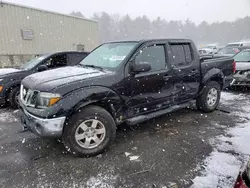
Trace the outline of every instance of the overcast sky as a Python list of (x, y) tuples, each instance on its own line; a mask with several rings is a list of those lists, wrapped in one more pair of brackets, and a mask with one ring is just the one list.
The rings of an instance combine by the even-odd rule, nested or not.
[(111, 14), (116, 13), (123, 15), (128, 14), (133, 17), (140, 16), (144, 14), (148, 16), (150, 19), (154, 19), (159, 16), (168, 20), (185, 20), (188, 18), (193, 21), (197, 24), (204, 20), (210, 23), (217, 21), (232, 21), (238, 18), (241, 18), (246, 16), (250, 16), (250, 0), (122, 0), (124, 1), (118, 0), (8, 0), (6, 1), (38, 8), (67, 14), (73, 11), (80, 11), (86, 17), (90, 17), (94, 12), (98, 12), (105, 11)]

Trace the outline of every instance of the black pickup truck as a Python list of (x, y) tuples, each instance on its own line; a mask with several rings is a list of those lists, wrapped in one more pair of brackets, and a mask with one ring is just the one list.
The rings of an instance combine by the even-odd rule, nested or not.
[(18, 97), (20, 89), (21, 80), (27, 76), (37, 72), (40, 72), (45, 70), (57, 68), (69, 65), (75, 65), (88, 55), (88, 53), (86, 52), (68, 51), (66, 52), (61, 52), (46, 54), (41, 55), (33, 59), (32, 59), (23, 65), (19, 68), (0, 68), (0, 105), (4, 105), (8, 103), (10, 103), (11, 108), (16, 108), (18, 105)]
[(89, 156), (98, 154), (106, 150), (113, 140), (116, 134), (116, 126), (124, 122), (130, 124), (136, 124), (187, 106), (196, 99), (197, 108), (205, 112), (211, 112), (216, 109), (219, 103), (221, 90), (229, 85), (233, 78), (234, 62), (233, 58), (222, 58), (210, 59), (201, 61), (195, 46), (191, 40), (179, 39), (164, 39), (160, 40), (131, 41), (106, 43), (97, 48), (81, 61), (79, 65), (33, 74), (22, 81), (20, 98), (21, 120), (23, 126), (39, 136), (61, 138), (65, 146), (75, 156)]

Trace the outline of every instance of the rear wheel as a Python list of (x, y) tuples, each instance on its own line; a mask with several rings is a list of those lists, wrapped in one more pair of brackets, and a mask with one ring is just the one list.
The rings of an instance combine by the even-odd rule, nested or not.
[(112, 116), (104, 109), (98, 106), (88, 106), (81, 111), (71, 117), (63, 132), (63, 142), (67, 150), (71, 152), (74, 156), (91, 156), (99, 154), (106, 150), (110, 145), (114, 139), (116, 134), (116, 126)]
[(219, 83), (214, 81), (212, 81), (208, 83), (204, 86), (204, 88), (202, 92), (198, 97), (196, 101), (197, 108), (202, 111), (205, 112), (210, 112), (214, 111), (217, 107), (219, 103), (220, 99), (221, 92), (221, 88)]
[(9, 94), (9, 101), (11, 108), (15, 108), (14, 109), (18, 108), (19, 104), (18, 98), (20, 93), (20, 87), (14, 87), (16, 88), (12, 88)]

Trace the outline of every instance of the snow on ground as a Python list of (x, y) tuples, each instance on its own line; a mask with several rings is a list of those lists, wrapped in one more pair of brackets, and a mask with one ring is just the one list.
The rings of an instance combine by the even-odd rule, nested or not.
[(0, 122), (8, 122), (6, 123), (11, 122), (17, 122), (18, 120), (16, 115), (15, 117), (15, 113), (19, 112), (17, 111), (12, 112), (7, 110), (0, 113)]
[(222, 92), (221, 94), (221, 98), (220, 102), (225, 105), (231, 104), (236, 100), (241, 100), (246, 99), (246, 98), (245, 94), (235, 94), (227, 92)]
[(239, 172), (247, 161), (250, 154), (250, 148), (249, 144), (250, 136), (250, 104), (249, 100), (247, 96), (243, 94), (238, 95), (230, 93), (223, 92), (221, 98), (221, 103), (224, 105), (232, 105), (236, 103), (242, 103), (242, 108), (231, 113), (231, 114), (235, 116), (235, 120), (240, 119), (245, 121), (241, 123), (236, 123), (236, 127), (231, 128), (227, 129), (225, 136), (219, 136), (215, 138), (210, 140), (210, 144), (214, 147), (213, 151), (197, 168), (197, 170), (201, 170), (201, 174), (193, 179), (193, 184), (190, 188), (211, 188), (220, 187), (222, 188), (233, 187), (236, 179)]

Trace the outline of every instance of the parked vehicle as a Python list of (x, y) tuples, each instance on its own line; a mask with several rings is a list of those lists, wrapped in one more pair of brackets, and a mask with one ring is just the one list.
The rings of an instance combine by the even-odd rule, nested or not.
[(164, 39), (160, 40), (149, 40), (106, 43), (98, 47), (76, 66), (67, 67), (35, 74), (25, 78), (22, 82), (20, 95), (21, 119), (22, 124), (35, 134), (45, 137), (57, 137), (62, 138), (64, 145), (75, 156), (89, 156), (101, 153), (108, 148), (116, 134), (116, 126), (124, 122), (133, 125), (188, 106), (195, 100), (198, 108), (204, 112), (211, 112), (215, 110), (219, 103), (221, 90), (229, 85), (233, 78), (234, 60), (230, 58), (220, 58), (201, 61), (194, 44), (191, 40), (181, 40)]
[[(20, 86), (21, 80), (27, 76), (37, 72), (48, 70), (65, 66), (74, 65), (78, 63), (89, 54), (86, 52), (76, 52), (72, 51), (70, 52), (60, 52), (48, 54), (45, 54), (30, 60), (19, 68), (1, 68), (0, 71), (0, 104), (2, 105), (8, 103), (10, 103), (11, 108), (16, 108), (18, 105), (18, 97), (20, 90)], [(56, 72), (57, 75), (60, 72)]]
[(246, 49), (248, 50), (244, 50), (237, 54), (233, 57), (236, 63), (236, 73), (234, 75), (234, 79), (232, 85), (235, 86), (250, 86), (250, 49)]
[(250, 41), (242, 41), (241, 42), (237, 42), (227, 43), (229, 44), (225, 47), (237, 47), (246, 46), (250, 46)]
[(247, 167), (244, 167), (243, 171), (240, 171), (234, 186), (234, 188), (250, 188), (250, 160), (247, 165), (245, 166)]
[(243, 50), (248, 49), (250, 49), (250, 46), (235, 47), (231, 46), (229, 47), (227, 47), (223, 48), (216, 53), (215, 56), (229, 56), (231, 57)]
[(216, 54), (214, 53), (218, 52), (219, 49), (218, 44), (209, 44), (203, 48), (199, 49), (198, 51), (200, 55), (201, 55)]

